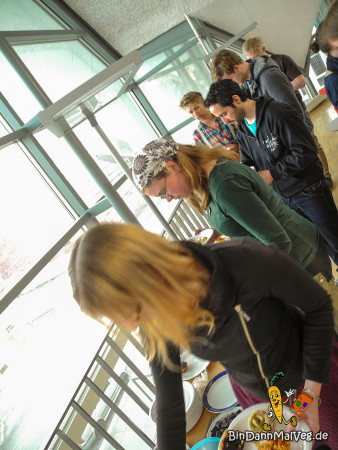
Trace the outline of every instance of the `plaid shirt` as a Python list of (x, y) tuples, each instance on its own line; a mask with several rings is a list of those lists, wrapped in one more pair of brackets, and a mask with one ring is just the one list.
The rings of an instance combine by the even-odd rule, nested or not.
[[(198, 128), (205, 137), (208, 142), (213, 146), (217, 145), (221, 145), (225, 147), (232, 143), (237, 142), (236, 136), (233, 135), (229, 128), (222, 120), (217, 117), (215, 117), (216, 130), (213, 129), (206, 126), (200, 122)], [(207, 145), (202, 139), (196, 129), (193, 134), (193, 138), (196, 145)], [(235, 132), (238, 126), (234, 126)]]

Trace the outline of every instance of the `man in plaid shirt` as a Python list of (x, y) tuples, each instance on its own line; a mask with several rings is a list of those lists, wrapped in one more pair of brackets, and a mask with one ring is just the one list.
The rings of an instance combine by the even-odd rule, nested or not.
[(184, 95), (180, 103), (180, 107), (188, 112), (195, 119), (199, 120), (199, 124), (193, 135), (194, 140), (196, 145), (206, 145), (210, 147), (218, 145), (224, 146), (229, 150), (239, 152), (236, 136), (234, 128), (230, 129), (228, 125), (224, 124), (222, 120), (214, 116), (204, 105), (201, 93), (197, 92), (190, 92)]

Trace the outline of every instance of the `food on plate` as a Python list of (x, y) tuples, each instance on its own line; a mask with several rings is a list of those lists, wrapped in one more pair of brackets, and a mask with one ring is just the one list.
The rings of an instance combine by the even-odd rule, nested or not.
[(230, 413), (216, 422), (215, 426), (212, 428), (211, 433), (211, 437), (221, 437), (223, 434), (228, 428), (230, 424), (236, 416), (241, 412), (240, 408), (239, 410), (234, 412)]
[(232, 240), (231, 239), (230, 237), (220, 236), (214, 241), (217, 243), (228, 241)]
[(267, 412), (263, 410), (255, 410), (251, 415), (249, 418), (248, 423), (249, 429), (254, 432), (261, 432), (263, 428), (263, 424), (267, 421)]
[(231, 440), (230, 442), (229, 437), (228, 430), (226, 430), (223, 434), (220, 441), (218, 446), (218, 450), (239, 450), (243, 449), (245, 442), (244, 440), (239, 439)]
[(277, 440), (270, 440), (262, 442), (255, 442), (255, 443), (259, 450), (289, 450), (290, 448), (290, 441), (283, 441), (279, 439), (275, 439)]
[(188, 369), (188, 365), (186, 361), (182, 361), (181, 364), (181, 373), (185, 373)]
[(206, 242), (208, 238), (206, 237), (202, 237), (198, 239), (197, 242), (198, 243), (202, 245)]

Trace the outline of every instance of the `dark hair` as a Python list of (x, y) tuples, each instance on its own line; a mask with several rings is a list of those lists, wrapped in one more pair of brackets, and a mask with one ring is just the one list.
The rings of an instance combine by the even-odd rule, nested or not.
[(314, 40), (310, 45), (310, 49), (311, 49), (313, 53), (317, 53), (320, 51), (327, 53), (329, 52), (329, 45), (326, 39), (325, 38), (323, 31), (323, 22), (321, 22), (318, 26), (316, 31)]
[(245, 91), (235, 82), (231, 80), (227, 79), (223, 79), (218, 81), (211, 84), (209, 91), (205, 100), (204, 104), (207, 108), (215, 104), (219, 104), (222, 106), (233, 106), (233, 95), (238, 95), (242, 101), (246, 101), (248, 97)]

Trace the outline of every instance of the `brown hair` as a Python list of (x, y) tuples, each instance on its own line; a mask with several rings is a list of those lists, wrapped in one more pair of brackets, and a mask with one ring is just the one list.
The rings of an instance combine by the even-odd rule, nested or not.
[(337, 40), (338, 38), (338, 0), (336, 0), (330, 7), (325, 18), (323, 22), (323, 36), (324, 40)]
[(196, 331), (202, 327), (207, 327), (211, 333), (214, 326), (214, 318), (211, 312), (201, 307), (200, 303), (207, 293), (210, 275), (193, 256), (189, 250), (176, 242), (171, 242), (138, 226), (129, 224), (105, 224), (92, 227), (76, 242), (71, 255), (69, 271), (74, 297), (83, 312), (102, 322), (107, 318), (123, 328), (123, 319), (127, 320), (138, 310), (140, 327), (145, 336), (145, 343), (148, 357), (151, 361), (156, 354), (169, 367), (175, 367), (168, 357), (168, 343), (189, 348), (191, 342), (196, 340)]
[(229, 75), (235, 72), (234, 65), (242, 64), (243, 62), (240, 56), (236, 53), (232, 51), (228, 50), (222, 50), (216, 54), (212, 59), (211, 66), (211, 71), (212, 81), (216, 81), (221, 80), (224, 74)]
[(264, 52), (263, 47), (265, 47), (265, 45), (263, 39), (259, 36), (255, 36), (257, 37), (252, 37), (247, 39), (244, 43), (242, 47), (242, 51), (245, 56), (248, 57), (248, 55), (254, 55), (253, 57), (261, 55)]
[[(176, 161), (179, 165), (191, 183), (192, 191), (187, 200), (190, 205), (201, 214), (205, 214), (211, 200), (208, 185), (208, 177), (205, 175), (204, 168), (207, 164), (220, 158), (227, 160), (240, 161), (239, 155), (236, 152), (227, 150), (223, 147), (219, 146), (212, 147), (202, 146), (198, 146), (179, 144), (179, 149), (176, 154)], [(165, 177), (170, 172), (166, 168), (158, 174), (145, 188)], [(226, 162), (224, 160), (221, 164)]]
[(187, 93), (182, 97), (182, 98), (179, 106), (183, 109), (187, 108), (190, 105), (196, 103), (202, 103), (203, 105), (203, 98), (201, 93), (196, 91), (192, 91)]

